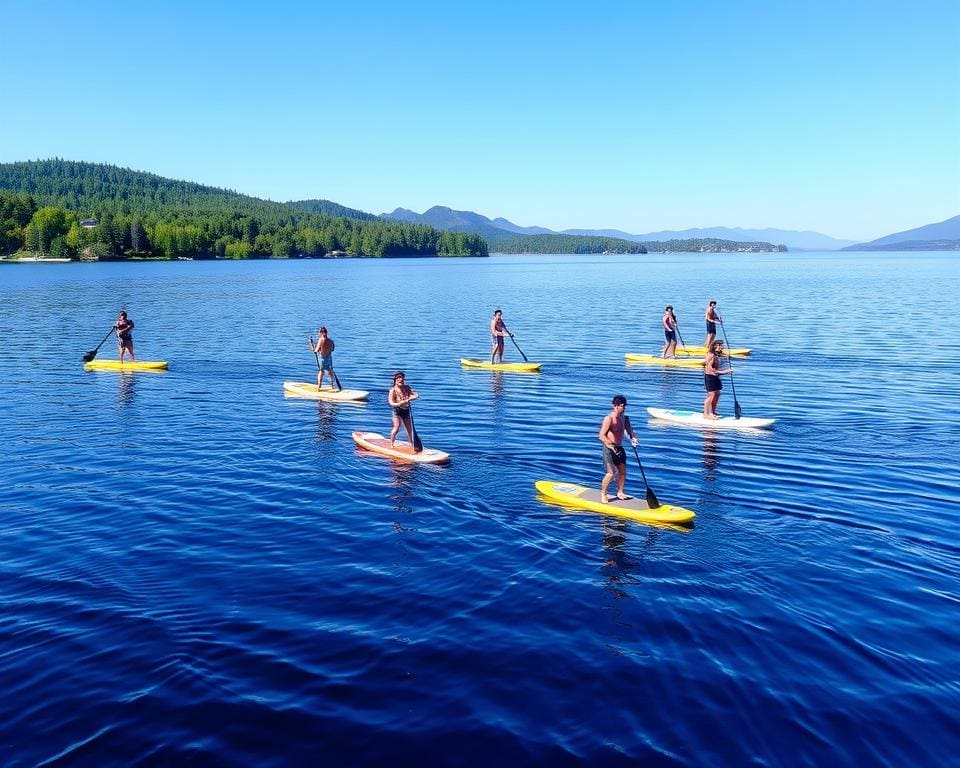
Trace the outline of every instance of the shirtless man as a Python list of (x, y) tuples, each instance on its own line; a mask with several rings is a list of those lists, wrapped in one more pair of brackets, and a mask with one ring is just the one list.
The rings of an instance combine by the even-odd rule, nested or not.
[(665, 344), (662, 351), (662, 358), (676, 358), (676, 352), (677, 336), (676, 332), (677, 322), (672, 306), (668, 305), (665, 310), (662, 320), (662, 324), (665, 340)]
[(402, 424), (406, 430), (412, 446), (416, 449), (416, 440), (411, 417), (409, 403), (419, 398), (419, 394), (405, 383), (405, 374), (401, 371), (397, 371), (393, 378), (393, 385), (388, 394), (388, 403), (393, 411), (393, 424), (390, 436), (390, 447), (394, 448), (394, 443)]
[(706, 330), (706, 339), (703, 346), (709, 351), (716, 335), (716, 323), (722, 321), (716, 309), (717, 303), (714, 299), (709, 302), (705, 312)]
[(599, 432), (599, 439), (603, 444), (603, 460), (606, 471), (601, 483), (600, 492), (601, 501), (605, 503), (609, 501), (607, 494), (607, 489), (616, 472), (617, 476), (617, 498), (623, 500), (627, 498), (623, 491), (626, 478), (626, 455), (622, 443), (624, 431), (629, 435), (632, 444), (635, 448), (638, 443), (625, 412), (627, 401), (623, 395), (617, 395), (612, 398), (613, 409), (604, 419)]
[(503, 363), (504, 339), (509, 334), (502, 320), (502, 309), (495, 309), (490, 325), (492, 341), (491, 364), (495, 364), (499, 356), (499, 363)]
[(317, 382), (318, 390), (322, 388), (324, 372), (327, 372), (329, 376), (331, 389), (337, 391), (341, 390), (333, 369), (332, 354), (335, 348), (335, 344), (333, 340), (329, 338), (327, 328), (322, 325), (318, 331), (318, 338), (315, 344), (313, 337), (308, 338), (310, 345), (315, 354), (319, 354), (319, 368), (317, 378)]
[(129, 320), (125, 311), (121, 311), (116, 322), (114, 327), (117, 335), (119, 356), (120, 363), (124, 363), (124, 358), (125, 352), (129, 352), (130, 358), (130, 362), (135, 362), (132, 335), (132, 331), (135, 326), (133, 321)]

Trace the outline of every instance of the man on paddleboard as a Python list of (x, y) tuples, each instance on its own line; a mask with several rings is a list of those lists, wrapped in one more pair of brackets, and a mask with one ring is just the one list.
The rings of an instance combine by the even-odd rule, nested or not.
[(316, 344), (311, 336), (309, 340), (310, 345), (315, 354), (319, 354), (319, 367), (317, 377), (317, 383), (318, 389), (322, 388), (324, 372), (327, 372), (330, 380), (330, 386), (335, 392), (340, 390), (338, 382), (333, 369), (332, 355), (335, 348), (334, 342), (328, 335), (328, 331), (325, 326), (321, 326), (318, 331), (318, 336)]
[(714, 299), (709, 302), (705, 312), (706, 330), (707, 335), (705, 340), (704, 347), (709, 350), (715, 338), (716, 332), (716, 323), (722, 321), (716, 309), (717, 303)]
[(662, 351), (662, 358), (676, 358), (676, 345), (677, 341), (676, 328), (677, 321), (672, 306), (668, 305), (665, 309), (662, 320), (662, 324), (665, 340), (665, 344)]
[(405, 383), (405, 375), (401, 370), (394, 374), (393, 385), (388, 394), (388, 402), (393, 411), (393, 425), (390, 435), (390, 448), (395, 448), (394, 443), (400, 429), (401, 424), (405, 427), (412, 446), (416, 447), (416, 443), (409, 403), (419, 397), (418, 393)]
[(132, 335), (132, 331), (135, 326), (133, 321), (129, 320), (125, 311), (121, 311), (116, 322), (114, 327), (117, 335), (118, 342), (119, 360), (123, 364), (125, 352), (129, 352), (130, 358), (130, 362), (135, 362)]
[(491, 364), (497, 363), (497, 357), (499, 357), (499, 362), (503, 364), (504, 340), (509, 334), (503, 322), (501, 309), (495, 309), (490, 325), (492, 341)]
[(606, 471), (601, 483), (600, 492), (601, 501), (605, 503), (609, 501), (606, 491), (611, 480), (617, 473), (617, 499), (625, 500), (624, 488), (626, 477), (626, 454), (622, 444), (624, 430), (629, 436), (632, 444), (635, 448), (638, 442), (634, 434), (628, 418), (624, 414), (628, 402), (624, 396), (618, 395), (612, 398), (612, 411), (604, 418), (599, 433), (599, 439), (603, 444), (603, 461)]

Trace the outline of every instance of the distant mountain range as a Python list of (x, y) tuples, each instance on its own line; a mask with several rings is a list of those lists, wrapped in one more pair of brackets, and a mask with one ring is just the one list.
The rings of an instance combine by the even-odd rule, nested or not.
[(708, 239), (741, 242), (761, 242), (786, 245), (789, 249), (826, 250), (836, 250), (852, 245), (857, 241), (836, 239), (813, 231), (798, 231), (775, 229), (751, 229), (720, 227), (690, 229), (679, 231), (661, 231), (642, 234), (635, 234), (613, 229), (569, 229), (557, 231), (538, 226), (524, 227), (515, 224), (504, 218), (491, 219), (483, 215), (468, 211), (458, 211), (442, 206), (435, 206), (421, 214), (401, 208), (380, 215), (385, 218), (414, 223), (425, 223), (437, 228), (458, 232), (471, 232), (482, 235), (494, 249), (497, 242), (509, 239), (509, 235), (561, 235), (614, 238), (635, 242)]
[(856, 251), (889, 250), (960, 250), (960, 214), (944, 221), (885, 236), (869, 242), (854, 245), (843, 249)]

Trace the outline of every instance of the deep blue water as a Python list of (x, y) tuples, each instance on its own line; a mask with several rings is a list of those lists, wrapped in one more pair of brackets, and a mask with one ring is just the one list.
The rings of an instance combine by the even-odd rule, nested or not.
[[(960, 508), (958, 364), (960, 262), (951, 254), (758, 254), (606, 257), (499, 257), (483, 260), (326, 261), (2, 266), (0, 270), (0, 434), (4, 451), (0, 481), (0, 750), (3, 765), (555, 765), (945, 765), (957, 760), (960, 701)], [(623, 353), (657, 350), (662, 306), (674, 304), (687, 343), (703, 343), (702, 308), (715, 297), (732, 345), (753, 347), (753, 358), (734, 361), (736, 392), (746, 414), (780, 419), (770, 433), (716, 433), (647, 423), (644, 406), (700, 407), (700, 374), (624, 364)], [(602, 473), (596, 432), (616, 393), (627, 395), (649, 481), (661, 499), (697, 510), (696, 525), (685, 532), (563, 510), (537, 498), (532, 482), (551, 478), (597, 484)], [(452, 453), (449, 467), (409, 467), (357, 453), (349, 437), (353, 429), (387, 430), (389, 375), (400, 366), (422, 396), (414, 411), (424, 443)], [(323, 322), (331, 329), (342, 384), (372, 390), (365, 407), (284, 398), (283, 379), (312, 380), (316, 369), (305, 339)], [(134, 319), (137, 357), (170, 360), (169, 373), (84, 373), (79, 358), (105, 335), (121, 307)], [(464, 371), (457, 358), (488, 354), (487, 322), (496, 305), (529, 358), (545, 362), (540, 376)], [(627, 489), (644, 490), (633, 465)], [(729, 381), (720, 408), (733, 409)]]

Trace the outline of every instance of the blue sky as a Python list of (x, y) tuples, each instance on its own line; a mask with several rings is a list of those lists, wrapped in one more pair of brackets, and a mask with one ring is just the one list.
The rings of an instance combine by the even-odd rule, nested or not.
[(402, 206), (421, 211), (435, 203), (552, 228), (617, 228), (635, 232), (717, 225), (817, 230), (838, 237), (865, 240), (960, 214), (960, 5), (955, 0), (904, 2), (560, 2), (409, 3), (235, 2), (122, 3), (3, 0), (1, 56), (7, 73), (0, 125), (0, 161), (55, 157), (111, 163), (278, 200), (324, 198), (376, 213)]

